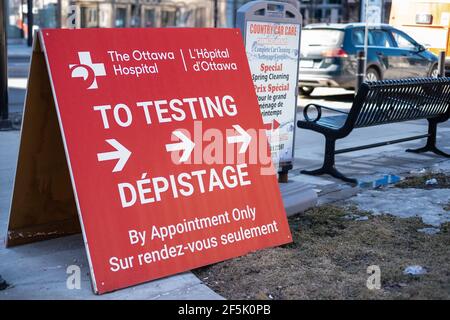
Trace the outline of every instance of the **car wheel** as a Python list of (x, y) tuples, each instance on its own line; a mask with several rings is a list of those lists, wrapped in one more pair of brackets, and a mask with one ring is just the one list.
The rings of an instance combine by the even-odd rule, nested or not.
[[(440, 96), (442, 93), (442, 88), (440, 87), (435, 87), (431, 86), (431, 87), (426, 86), (425, 85), (424, 90), (427, 94), (438, 96)], [(439, 70), (437, 65), (435, 65), (431, 70), (429, 76), (430, 77), (435, 78), (439, 78)]]
[(299, 87), (299, 91), (301, 95), (306, 96), (310, 96), (314, 90), (316, 88), (312, 87)]
[(373, 68), (368, 68), (366, 73), (365, 80), (367, 82), (372, 82), (381, 80), (381, 78), (377, 70)]
[(433, 78), (438, 78), (439, 76), (439, 71), (438, 66), (434, 65), (432, 69), (429, 76)]

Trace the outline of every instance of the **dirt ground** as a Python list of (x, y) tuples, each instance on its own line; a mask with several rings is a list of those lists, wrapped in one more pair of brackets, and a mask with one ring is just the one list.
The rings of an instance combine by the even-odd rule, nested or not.
[[(194, 270), (197, 276), (215, 291), (228, 299), (450, 299), (450, 223), (442, 225), (439, 234), (429, 235), (416, 231), (427, 226), (417, 218), (405, 219), (397, 218), (387, 215), (375, 216), (359, 211), (353, 207), (327, 205), (312, 209), (289, 219), (294, 242), (288, 245), (263, 250), (210, 266)], [(367, 268), (372, 265), (379, 265), (381, 272), (381, 289), (369, 290), (366, 285), (368, 277)], [(402, 270), (411, 265), (419, 265), (427, 269), (427, 273), (419, 276), (405, 275)]]

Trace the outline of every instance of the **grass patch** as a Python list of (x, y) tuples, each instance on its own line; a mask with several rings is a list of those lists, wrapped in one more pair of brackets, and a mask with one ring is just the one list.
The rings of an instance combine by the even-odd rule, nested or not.
[[(450, 176), (443, 173), (428, 173), (421, 175), (408, 177), (396, 184), (395, 187), (402, 188), (408, 188), (429, 189), (433, 189), (450, 188)], [(433, 184), (429, 185), (426, 184), (427, 181), (433, 178), (437, 180), (437, 184)]]
[[(386, 215), (378, 216), (370, 216), (366, 221), (357, 221), (347, 218), (351, 216), (368, 216), (367, 212), (359, 211), (353, 207), (346, 208), (337, 206), (327, 205), (309, 210), (302, 214), (289, 219), (294, 242), (285, 246), (257, 251), (241, 257), (194, 270), (195, 274), (216, 292), (229, 299), (423, 299), (450, 299), (450, 293), (450, 239), (449, 224), (441, 226), (441, 232), (436, 235), (427, 235), (416, 230), (425, 226), (419, 219), (401, 219)], [(368, 290), (365, 284), (369, 275), (365, 272), (370, 265), (380, 265), (382, 289), (378, 290)], [(428, 273), (419, 277), (403, 275), (403, 269), (410, 265), (421, 265), (427, 269)]]

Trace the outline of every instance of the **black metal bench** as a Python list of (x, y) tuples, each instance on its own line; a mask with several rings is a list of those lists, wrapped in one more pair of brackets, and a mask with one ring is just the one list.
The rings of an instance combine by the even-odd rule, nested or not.
[[(326, 140), (323, 166), (317, 170), (301, 172), (305, 174), (316, 175), (327, 174), (347, 182), (357, 183), (356, 179), (348, 178), (335, 168), (335, 155), (360, 150), (419, 139), (427, 138), (426, 145), (422, 148), (405, 150), (409, 152), (421, 153), (430, 151), (445, 157), (450, 157), (450, 155), (443, 152), (436, 147), (436, 140), (437, 124), (448, 120), (450, 116), (450, 78), (422, 78), (418, 79), (387, 80), (362, 84), (355, 98), (351, 109), (347, 112), (315, 104), (308, 104), (303, 111), (305, 119), (297, 122), (297, 127), (313, 130), (324, 135)], [(335, 149), (335, 141), (349, 135), (353, 129), (392, 123), (415, 120), (427, 119), (429, 125), (427, 134), (338, 150)], [(342, 115), (322, 117), (322, 109), (339, 113)], [(308, 115), (308, 111), (311, 107), (315, 107), (317, 111), (317, 117), (311, 119)]]

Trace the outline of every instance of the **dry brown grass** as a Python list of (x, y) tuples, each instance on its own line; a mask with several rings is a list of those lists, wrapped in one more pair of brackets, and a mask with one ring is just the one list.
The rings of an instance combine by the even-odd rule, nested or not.
[[(194, 273), (216, 292), (229, 299), (450, 299), (450, 224), (442, 226), (440, 234), (428, 235), (416, 231), (424, 226), (419, 219), (402, 219), (389, 216), (370, 216), (365, 222), (345, 219), (348, 214), (367, 215), (354, 208), (344, 208), (336, 206), (321, 206), (289, 219), (294, 240), (293, 244), (263, 250), (210, 266), (194, 270)], [(369, 290), (366, 286), (368, 275), (366, 271), (369, 265), (379, 265), (381, 269), (381, 290)], [(410, 265), (420, 265), (426, 268), (428, 273), (421, 276), (409, 276), (403, 274), (404, 268)]]
[[(396, 187), (401, 188), (410, 188), (431, 189), (446, 188), (450, 188), (450, 176), (443, 173), (427, 173), (422, 175), (414, 176), (410, 176), (396, 184)], [(427, 181), (434, 178), (437, 180), (437, 184), (427, 185), (426, 182)]]

